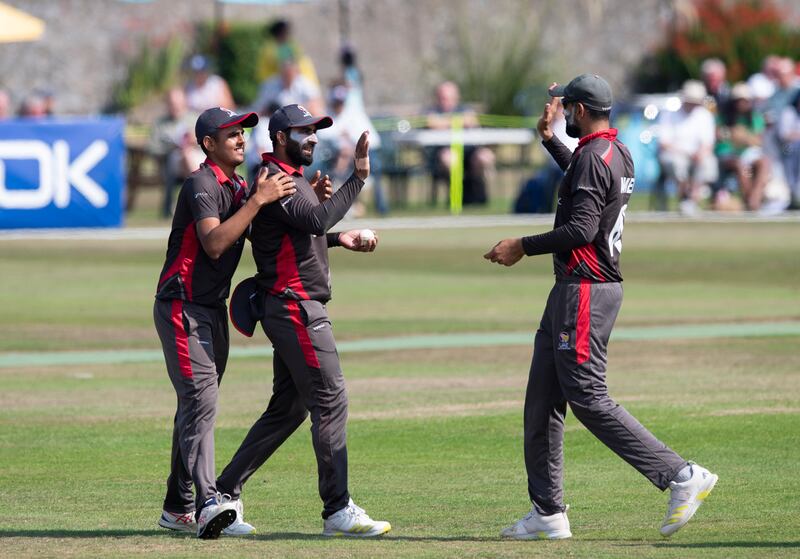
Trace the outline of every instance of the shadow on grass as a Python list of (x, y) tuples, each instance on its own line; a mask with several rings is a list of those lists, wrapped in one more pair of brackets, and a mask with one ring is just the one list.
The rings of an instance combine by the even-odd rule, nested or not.
[[(141, 537), (164, 536), (174, 538), (194, 538), (194, 534), (161, 530), (124, 530), (120, 529), (104, 530), (64, 530), (0, 530), (0, 538), (65, 538), (78, 539)], [(406, 536), (390, 534), (380, 538), (334, 538), (338, 539), (371, 541), (402, 542), (494, 542), (503, 541), (498, 537), (446, 536)], [(301, 541), (331, 541), (332, 538), (319, 534), (290, 532), (274, 532), (241, 537), (242, 540), (274, 541), (288, 540)]]
[(81, 539), (113, 537), (117, 538), (124, 537), (156, 536), (161, 535), (166, 535), (191, 536), (191, 534), (186, 534), (167, 532), (164, 530), (125, 530), (121, 529), (101, 530), (70, 530), (66, 529), (56, 530), (22, 530), (0, 530), (0, 538), (11, 537), (36, 538), (72, 538)]
[(275, 532), (277, 533), (259, 534), (249, 537), (253, 539), (268, 541), (283, 540), (310, 540), (331, 541), (331, 539), (353, 541), (351, 540), (398, 542), (396, 541), (409, 542), (494, 542), (502, 541), (501, 537), (459, 536), (411, 536), (397, 535), (390, 533), (384, 536), (375, 538), (365, 538), (341, 537), (333, 538), (319, 534), (309, 534), (285, 532)]
[(647, 546), (657, 548), (678, 548), (697, 549), (730, 548), (782, 548), (787, 549), (796, 548), (800, 548), (800, 541), (776, 541), (772, 542), (752, 541), (720, 541), (718, 542), (686, 543), (668, 542), (642, 542), (638, 544), (634, 543), (618, 543), (617, 546), (632, 547), (636, 547)]

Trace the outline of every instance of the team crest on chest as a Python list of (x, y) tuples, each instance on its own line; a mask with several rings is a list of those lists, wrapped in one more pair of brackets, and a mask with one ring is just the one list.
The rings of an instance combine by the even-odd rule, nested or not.
[(559, 350), (570, 350), (570, 336), (568, 332), (561, 332), (559, 335), (559, 342), (557, 348)]

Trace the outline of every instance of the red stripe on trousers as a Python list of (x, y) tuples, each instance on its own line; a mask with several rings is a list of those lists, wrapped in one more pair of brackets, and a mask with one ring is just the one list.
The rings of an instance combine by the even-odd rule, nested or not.
[(189, 352), (188, 337), (183, 322), (183, 301), (178, 299), (173, 299), (172, 304), (172, 320), (175, 330), (175, 340), (179, 366), (182, 376), (189, 378), (193, 377)]
[(289, 317), (293, 324), (307, 365), (314, 368), (319, 369), (320, 365), (307, 330), (302, 320), (298, 302), (291, 300), (287, 300), (286, 307), (289, 313)]
[(183, 233), (182, 240), (178, 255), (170, 266), (160, 279), (159, 284), (159, 288), (172, 276), (178, 272), (182, 282), (187, 300), (191, 301), (192, 297), (192, 278), (194, 269), (198, 254), (199, 244), (194, 221), (192, 221), (186, 228)]
[(276, 281), (272, 289), (272, 293), (279, 295), (283, 293), (286, 288), (290, 289), (302, 299), (306, 300), (310, 298), (304, 289), (299, 273), (295, 250), (290, 236), (286, 233), (282, 240), (280, 251), (277, 256), (276, 267)]
[(578, 366), (588, 360), (590, 356), (591, 311), (591, 282), (585, 281), (580, 282), (576, 327), (576, 340), (575, 344), (576, 350), (576, 359)]

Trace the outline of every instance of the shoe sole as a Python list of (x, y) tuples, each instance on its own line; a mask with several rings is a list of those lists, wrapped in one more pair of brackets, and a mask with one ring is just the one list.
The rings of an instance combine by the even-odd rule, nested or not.
[(376, 537), (381, 536), (391, 531), (391, 526), (389, 526), (384, 529), (379, 531), (374, 532), (370, 531), (362, 533), (356, 533), (336, 531), (323, 531), (321, 535), (328, 537), (359, 537), (363, 538), (372, 537)]
[(554, 540), (567, 539), (572, 537), (571, 532), (560, 531), (552, 532), (539, 531), (539, 532), (530, 533), (518, 535), (517, 534), (509, 535), (501, 534), (501, 537), (508, 539), (525, 540), (546, 540), (544, 539)]
[(197, 526), (196, 524), (193, 526), (185, 524), (169, 523), (161, 519), (158, 521), (158, 525), (162, 528), (175, 532), (190, 533), (197, 534)]
[(207, 523), (203, 532), (197, 534), (199, 539), (215, 539), (219, 538), (222, 531), (233, 523), (236, 519), (237, 515), (236, 511), (231, 509), (232, 510), (225, 510), (213, 518)]
[(714, 488), (719, 478), (717, 474), (711, 474), (709, 481), (701, 491), (697, 495), (694, 502), (691, 504), (686, 516), (682, 521), (674, 525), (669, 525), (668, 528), (674, 528), (674, 529), (665, 533), (663, 526), (661, 532), (662, 536), (669, 537), (675, 533), (688, 523), (705, 500)]

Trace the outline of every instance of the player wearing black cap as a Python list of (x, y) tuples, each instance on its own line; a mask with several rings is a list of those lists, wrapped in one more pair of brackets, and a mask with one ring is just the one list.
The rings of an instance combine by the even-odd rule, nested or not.
[(275, 153), (263, 154), (263, 165), (271, 175), (286, 172), (296, 181), (297, 194), (265, 206), (253, 222), (251, 241), (258, 272), (254, 279), (237, 286), (237, 300), (241, 289), (253, 290), (243, 301), (258, 300), (256, 305), (248, 305), (257, 316), (274, 349), (273, 366), (273, 394), (265, 411), (251, 428), (233, 458), (217, 479), (217, 487), (235, 498), (240, 497), (243, 484), (310, 415), (312, 440), (318, 464), (319, 492), (323, 502), (324, 536), (378, 536), (392, 529), (388, 522), (374, 521), (352, 501), (349, 495), (346, 438), (347, 396), (330, 320), (325, 305), (331, 298), (328, 247), (341, 246), (350, 250), (369, 252), (375, 249), (377, 239), (362, 241), (359, 232), (329, 233), (330, 228), (340, 221), (355, 200), (369, 174), (368, 133), (362, 133), (355, 150), (355, 170), (351, 177), (328, 199), (321, 201), (303, 175), (303, 165), (312, 164), (317, 130), (332, 125), (330, 117), (314, 117), (300, 105), (290, 105), (277, 110), (270, 119), (269, 130)]
[[(594, 74), (582, 74), (565, 86), (553, 85), (548, 93), (556, 99), (547, 104), (537, 127), (544, 145), (566, 174), (558, 191), (558, 207), (552, 232), (498, 242), (484, 257), (509, 267), (525, 256), (553, 253), (556, 282), (550, 294), (536, 335), (524, 410), (524, 450), (532, 512), (502, 531), (502, 536), (520, 539), (559, 539), (572, 537), (563, 500), (563, 433), (567, 402), (577, 418), (600, 440), (662, 490), (671, 488), (671, 499), (660, 533), (668, 537), (687, 522), (717, 482), (717, 476), (696, 464), (691, 464), (657, 439), (609, 396), (606, 383), (607, 343), (623, 298), (619, 266), (625, 210), (634, 187), (633, 161), (627, 148), (616, 138), (618, 130), (608, 127), (613, 98), (608, 82)], [(560, 102), (564, 105), (568, 134), (581, 140), (573, 153), (554, 136), (551, 124)]]
[[(295, 192), (294, 181), (287, 174), (259, 175), (254, 191), (249, 192), (246, 182), (235, 173), (235, 168), (244, 161), (244, 127), (254, 127), (259, 118), (255, 113), (237, 114), (224, 108), (211, 108), (202, 113), (196, 123), (196, 137), (208, 159), (184, 183), (179, 196), (170, 234), (166, 258), (158, 284), (154, 309), (154, 321), (161, 341), (169, 376), (178, 397), (173, 433), (171, 468), (159, 526), (174, 530), (195, 531), (200, 538), (215, 538), (237, 518), (235, 503), (217, 493), (214, 474), (214, 428), (218, 388), (227, 362), (229, 341), (225, 301), (228, 296), (231, 279), (241, 256), (245, 231), (258, 211), (265, 205)], [(192, 497), (192, 483), (197, 495)]]

